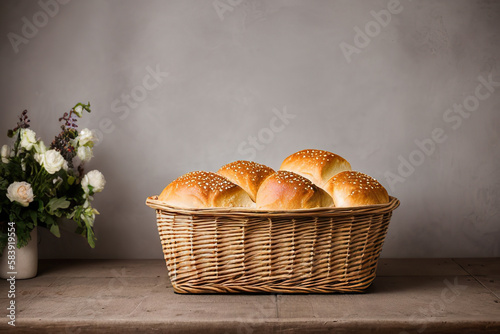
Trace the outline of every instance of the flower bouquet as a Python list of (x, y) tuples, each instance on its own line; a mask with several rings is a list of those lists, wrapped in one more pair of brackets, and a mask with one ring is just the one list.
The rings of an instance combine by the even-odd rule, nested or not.
[(48, 147), (36, 135), (31, 129), (26, 110), (22, 112), (16, 127), (8, 132), (8, 136), (14, 139), (13, 145), (3, 145), (1, 149), (0, 176), (0, 256), (9, 241), (9, 235), (14, 223), (18, 249), (27, 245), (30, 239), (30, 233), (37, 226), (45, 227), (55, 236), (60, 237), (59, 218), (63, 217), (75, 222), (77, 226), (75, 232), (85, 237), (91, 247), (95, 247), (95, 238), (93, 228), (95, 216), (99, 212), (90, 205), (94, 194), (102, 191), (106, 182), (102, 173), (96, 170), (84, 173), (84, 163), (92, 159), (95, 136), (89, 129), (77, 130), (77, 117), (81, 118), (84, 111), (91, 112), (90, 104), (78, 103), (60, 118), (62, 130)]

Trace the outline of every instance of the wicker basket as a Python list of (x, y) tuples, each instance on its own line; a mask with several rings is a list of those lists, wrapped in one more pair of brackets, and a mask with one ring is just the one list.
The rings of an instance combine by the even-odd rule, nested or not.
[(171, 207), (160, 201), (155, 196), (147, 199), (146, 204), (156, 210), (158, 229), (171, 282), (177, 293), (228, 293), (243, 292), (300, 293), (363, 292), (374, 280), (378, 260), (393, 210), (399, 206), (399, 201), (392, 196), (387, 204), (348, 208), (323, 208), (287, 211), (261, 211), (250, 209), (215, 208), (211, 209), (183, 209)]

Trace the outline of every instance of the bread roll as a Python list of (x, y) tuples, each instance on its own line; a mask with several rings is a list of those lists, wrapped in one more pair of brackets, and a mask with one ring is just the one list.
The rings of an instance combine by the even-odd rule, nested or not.
[(259, 188), (256, 198), (256, 206), (258, 209), (275, 210), (284, 210), (303, 209), (332, 206), (333, 202), (331, 197), (324, 191), (305, 178), (292, 172), (286, 171), (278, 171), (266, 178)]
[(240, 160), (225, 165), (220, 168), (217, 173), (218, 174), (223, 176), (232, 182), (238, 185), (247, 192), (253, 201), (255, 201), (257, 192), (262, 183), (270, 174), (275, 173), (273, 169), (264, 165), (249, 161)]
[(201, 208), (224, 207), (253, 207), (254, 204), (247, 193), (240, 187), (221, 176), (212, 172), (196, 171), (183, 175), (175, 180), (166, 187), (159, 196), (158, 199), (167, 203), (172, 206), (184, 208)]
[(340, 156), (330, 152), (321, 150), (309, 149), (297, 152), (287, 157), (281, 165), (280, 170), (290, 171), (298, 174), (308, 179), (318, 186), (324, 188), (325, 183), (332, 177), (338, 173), (348, 170), (351, 170), (351, 165), (345, 159)]
[(332, 178), (325, 184), (325, 189), (332, 197), (336, 207), (350, 207), (377, 204), (381, 204), (389, 202), (389, 196), (385, 188), (375, 179), (363, 173), (355, 171), (343, 171)]

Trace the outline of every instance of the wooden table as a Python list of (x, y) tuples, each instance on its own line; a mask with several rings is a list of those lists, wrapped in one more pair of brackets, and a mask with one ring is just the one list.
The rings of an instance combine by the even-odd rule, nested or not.
[(16, 281), (16, 329), (8, 324), (7, 312), (9, 283), (3, 279), (0, 283), (0, 298), (4, 315), (0, 319), (0, 331), (36, 333), (127, 333), (131, 332), (214, 333), (331, 333), (336, 332), (351, 333), (500, 333), (500, 258), (488, 259), (380, 259), (377, 277), (367, 293), (357, 294), (292, 295), (288, 294), (206, 295), (181, 295), (173, 292), (163, 260), (40, 260), (39, 276), (33, 279)]

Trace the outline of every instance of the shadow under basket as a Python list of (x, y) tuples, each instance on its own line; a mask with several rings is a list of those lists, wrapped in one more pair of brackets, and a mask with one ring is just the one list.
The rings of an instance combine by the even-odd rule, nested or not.
[(268, 211), (240, 208), (183, 209), (169, 206), (154, 196), (147, 199), (146, 204), (156, 210), (158, 229), (171, 282), (176, 293), (227, 293), (250, 292), (281, 293), (305, 293), (362, 292), (370, 286), (375, 277), (377, 264), (393, 210), (399, 206), (399, 201), (393, 197), (385, 204), (346, 208), (322, 208), (286, 211)]

